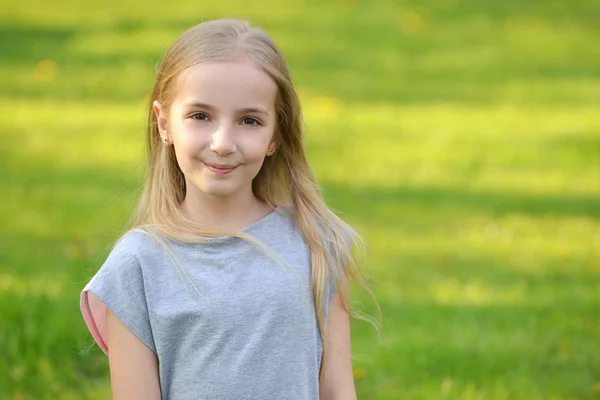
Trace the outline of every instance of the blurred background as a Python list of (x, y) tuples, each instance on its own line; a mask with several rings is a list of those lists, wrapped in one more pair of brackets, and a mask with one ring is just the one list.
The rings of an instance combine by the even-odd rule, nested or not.
[[(484, 0), (414, 0), (258, 1), (191, 1), (131, 0), (79, 1), (3, 0), (0, 15), (0, 399), (110, 399), (108, 361), (89, 335), (79, 311), (79, 292), (102, 263), (133, 208), (144, 172), (144, 112), (159, 57), (184, 30), (204, 20), (226, 17), (248, 18), (271, 34), (286, 54), (303, 103), (307, 127), (307, 152), (330, 206), (364, 235), (371, 253), (365, 266), (384, 315), (381, 342), (371, 324), (352, 320), (355, 381), (359, 399), (599, 399), (600, 387), (600, 2), (593, 0)], [(364, 292), (354, 290), (358, 306), (375, 316), (375, 305)]]

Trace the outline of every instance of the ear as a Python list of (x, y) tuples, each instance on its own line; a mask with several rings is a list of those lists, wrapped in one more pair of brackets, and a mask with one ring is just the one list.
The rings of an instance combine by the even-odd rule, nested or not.
[(277, 144), (275, 140), (274, 140), (269, 144), (267, 152), (267, 156), (271, 156), (276, 152), (277, 148)]
[(152, 102), (154, 112), (156, 116), (157, 123), (160, 135), (163, 140), (168, 139), (167, 130), (166, 131), (167, 125), (167, 120), (166, 115), (163, 109), (161, 104), (156, 100)]

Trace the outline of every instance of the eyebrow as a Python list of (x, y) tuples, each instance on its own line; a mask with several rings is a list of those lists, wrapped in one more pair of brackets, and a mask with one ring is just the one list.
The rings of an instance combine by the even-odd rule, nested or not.
[[(215, 109), (214, 107), (208, 104), (192, 101), (190, 102), (186, 103), (185, 102), (184, 107), (195, 108), (203, 108), (205, 109), (214, 111)], [(265, 116), (269, 116), (269, 114), (266, 110), (262, 108), (252, 107), (246, 107), (248, 108), (243, 108), (238, 110), (237, 109), (238, 113), (261, 113), (267, 115)]]

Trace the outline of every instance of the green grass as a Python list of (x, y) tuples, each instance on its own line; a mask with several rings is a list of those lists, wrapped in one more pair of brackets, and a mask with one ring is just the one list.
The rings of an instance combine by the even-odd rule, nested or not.
[[(136, 200), (143, 171), (143, 108), (153, 80), (153, 69), (161, 53), (185, 29), (203, 20), (227, 16), (251, 18), (269, 31), (285, 51), (303, 102), (307, 126), (307, 152), (329, 203), (364, 235), (371, 253), (365, 268), (385, 314), (381, 344), (373, 327), (361, 321), (352, 321), (357, 390), (360, 399), (594, 399), (600, 396), (600, 221), (600, 54), (599, 7), (596, 1), (370, 1), (354, 0), (323, 2), (307, 0), (284, 6), (274, 2), (210, 2), (104, 1), (100, 7), (91, 2), (11, 0), (0, 9), (0, 320), (0, 399), (100, 399), (109, 397), (107, 357), (93, 344), (78, 310), (78, 293), (107, 255), (108, 246), (122, 228)], [(376, 311), (368, 296), (356, 290), (365, 311)]]

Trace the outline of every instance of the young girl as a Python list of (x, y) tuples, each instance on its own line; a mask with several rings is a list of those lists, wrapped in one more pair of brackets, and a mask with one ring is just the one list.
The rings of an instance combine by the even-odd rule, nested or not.
[(132, 226), (119, 240), (102, 266), (81, 293), (81, 308), (86, 324), (100, 347), (108, 355), (113, 396), (116, 400), (155, 399), (355, 399), (351, 359), (348, 275), (358, 279), (367, 289), (352, 251), (358, 238), (354, 230), (328, 210), (304, 155), (301, 110), (285, 59), (271, 38), (262, 31), (236, 19), (204, 22), (185, 32), (167, 51), (160, 63), (150, 101), (147, 142), (149, 171)]

